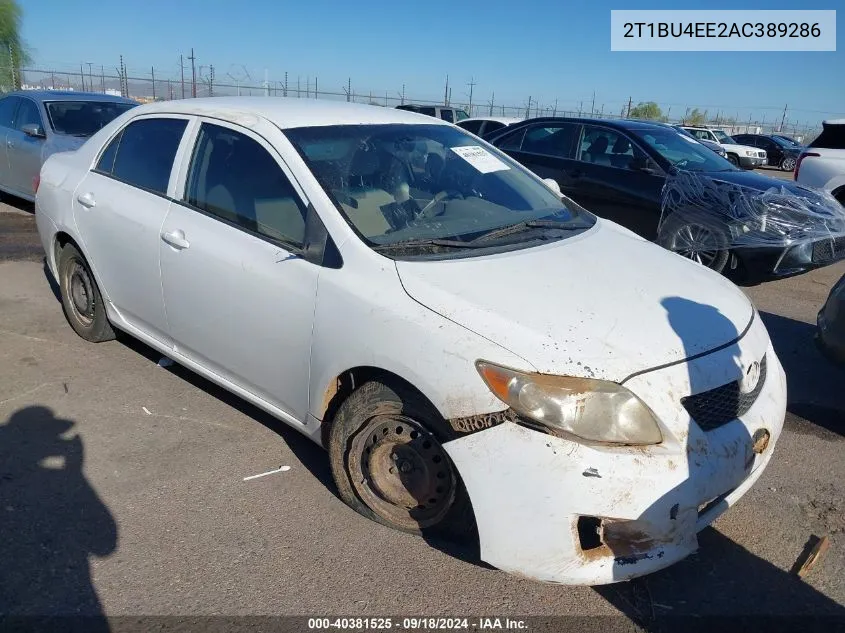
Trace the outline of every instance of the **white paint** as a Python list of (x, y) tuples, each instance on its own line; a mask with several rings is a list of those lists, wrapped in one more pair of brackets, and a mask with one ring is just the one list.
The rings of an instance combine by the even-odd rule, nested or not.
[(281, 466), (280, 468), (262, 473), (250, 476), (243, 478), (243, 481), (248, 481), (266, 476), (277, 473), (289, 471), (291, 466)]
[(458, 147), (452, 147), (451, 150), (471, 165), (478, 171), (483, 174), (511, 169), (506, 164), (485, 149), (479, 146), (462, 146)]
[[(679, 364), (639, 375), (626, 383), (655, 413), (666, 439), (662, 445), (640, 450), (587, 447), (508, 423), (446, 444), (467, 486), (478, 521), (484, 559), (503, 569), (557, 582), (605, 582), (638, 575), (680, 559), (695, 547), (693, 516), (684, 514), (685, 531), (659, 559), (614, 571), (605, 559), (583, 565), (571, 550), (573, 512), (634, 519), (685, 479), (688, 417), (679, 401), (684, 395), (738, 379), (739, 364), (769, 349), (765, 327), (756, 323), (739, 345), (686, 364), (682, 360), (729, 342), (750, 322), (753, 307), (737, 288), (717, 275), (606, 221), (565, 241), (491, 256), (425, 262), (393, 261), (373, 251), (352, 231), (279, 127), (344, 123), (449, 124), (401, 110), (304, 100), (212, 98), (161, 103), (134, 109), (103, 129), (76, 152), (53, 155), (44, 166), (34, 213), (51, 272), (56, 275), (55, 236), (60, 230), (73, 237), (90, 263), (113, 325), (320, 442), (320, 420), (338, 374), (364, 365), (390, 372), (413, 384), (446, 419), (500, 411), (505, 408), (480, 379), (474, 364), (479, 358), (516, 369), (615, 380), (673, 361)], [(184, 189), (198, 127), (203, 118), (238, 128), (269, 150), (301, 198), (315, 209), (343, 257), (342, 268), (322, 268), (249, 234), (112, 179), (94, 178), (91, 170), (100, 149), (131, 119), (156, 113), (190, 119), (170, 174), (167, 195), (178, 199)], [(769, 350), (769, 382), (743, 425), (767, 425), (775, 441), (784, 417), (785, 387), (774, 352)], [(736, 463), (717, 459), (702, 464), (703, 483), (683, 494), (686, 509), (717, 485), (737, 483)], [(718, 323), (697, 321), (695, 312), (669, 320), (662, 301), (683, 300), (719, 315)], [(159, 236), (182, 229), (191, 247), (178, 253)], [(81, 186), (96, 188), (97, 206), (85, 210), (75, 202)], [(479, 139), (478, 147), (497, 161), (499, 153)], [(284, 467), (249, 477), (244, 481), (288, 470)], [(711, 439), (717, 444), (731, 440), (717, 434)], [(581, 475), (592, 467), (601, 477)]]

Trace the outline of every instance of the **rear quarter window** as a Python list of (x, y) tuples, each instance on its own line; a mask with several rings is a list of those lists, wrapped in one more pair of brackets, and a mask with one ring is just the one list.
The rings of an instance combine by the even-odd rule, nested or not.
[(825, 125), (821, 134), (815, 140), (810, 143), (809, 147), (824, 149), (845, 149), (845, 124), (837, 124), (835, 125)]

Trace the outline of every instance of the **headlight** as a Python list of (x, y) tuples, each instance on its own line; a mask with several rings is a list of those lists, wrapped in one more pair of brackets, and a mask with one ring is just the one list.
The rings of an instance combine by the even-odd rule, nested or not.
[(571, 434), (590, 441), (631, 445), (644, 445), (661, 443), (662, 437), (655, 416), (647, 406), (629, 390), (615, 383), (600, 380), (526, 373), (479, 360), (475, 363), (478, 371), (492, 393), (519, 414), (555, 431)]
[(748, 156), (754, 156), (756, 155), (756, 151), (749, 150), (745, 150), (745, 155)]

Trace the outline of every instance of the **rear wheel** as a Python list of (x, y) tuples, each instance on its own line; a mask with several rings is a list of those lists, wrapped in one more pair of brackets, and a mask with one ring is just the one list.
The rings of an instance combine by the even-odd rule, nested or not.
[(363, 516), (398, 530), (414, 533), (453, 537), (466, 536), (474, 531), (474, 521), (468, 496), (461, 480), (442, 444), (456, 435), (429, 402), (409, 388), (372, 381), (364, 384), (350, 395), (337, 411), (330, 432), (329, 445), (332, 473), (342, 500)]
[(665, 227), (661, 227), (661, 245), (668, 249), (673, 251), (684, 257), (718, 272), (723, 272), (730, 256), (729, 245), (727, 237), (722, 229), (716, 225), (703, 220), (691, 220), (679, 218), (669, 218)]
[(111, 340), (116, 336), (109, 322), (101, 295), (87, 261), (73, 244), (68, 244), (61, 250), (58, 265), (60, 292), (64, 312), (69, 323), (79, 336), (91, 342), (99, 342)]
[(795, 167), (796, 161), (794, 157), (789, 156), (785, 156), (781, 163), (780, 168), (785, 171), (793, 171)]

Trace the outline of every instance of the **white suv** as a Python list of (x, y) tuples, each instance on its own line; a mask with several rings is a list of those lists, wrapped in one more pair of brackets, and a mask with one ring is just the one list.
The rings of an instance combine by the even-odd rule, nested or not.
[(799, 157), (794, 174), (794, 179), (802, 184), (827, 190), (841, 203), (845, 206), (845, 119), (824, 121), (822, 132)]
[(698, 139), (719, 143), (725, 150), (729, 161), (736, 166), (745, 169), (753, 169), (767, 164), (767, 156), (765, 150), (750, 146), (739, 144), (722, 130), (709, 128), (683, 126), (683, 128)]

